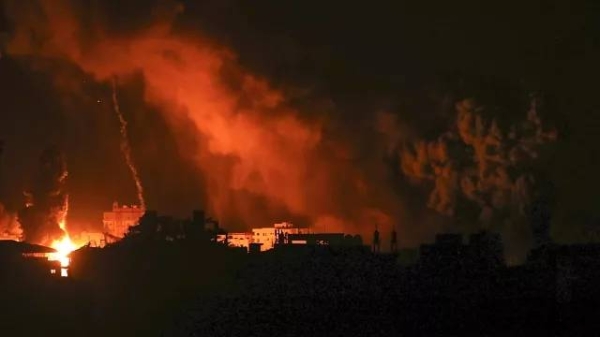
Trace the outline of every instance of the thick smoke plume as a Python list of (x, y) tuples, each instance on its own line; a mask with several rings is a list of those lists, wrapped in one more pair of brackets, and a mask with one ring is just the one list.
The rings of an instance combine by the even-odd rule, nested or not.
[(120, 130), (121, 138), (120, 147), (127, 165), (130, 171), (136, 187), (138, 202), (142, 209), (146, 209), (146, 203), (145, 203), (143, 186), (140, 179), (137, 168), (131, 156), (131, 148), (127, 131), (127, 122), (121, 112), (117, 94), (117, 79), (113, 77), (112, 84), (112, 99), (114, 110), (118, 118), (120, 125)]
[(68, 209), (68, 196), (65, 190), (65, 183), (68, 174), (64, 156), (57, 148), (50, 147), (43, 152), (40, 159), (39, 166), (30, 188), (25, 192), (26, 202), (25, 206), (19, 213), (19, 221), (22, 227), (25, 241), (40, 244), (50, 244), (55, 240), (59, 240), (64, 234), (66, 216)]
[[(490, 116), (485, 107), (472, 100), (464, 100), (456, 103), (456, 117), (449, 129), (434, 140), (422, 140), (407, 142), (401, 147), (399, 153), (402, 172), (414, 182), (419, 184), (430, 182), (432, 187), (427, 206), (442, 214), (452, 216), (459, 230), (468, 231), (484, 229), (502, 232), (507, 239), (508, 249), (514, 251), (508, 256), (522, 255), (526, 250), (524, 240), (532, 234), (532, 220), (537, 221), (532, 214), (542, 198), (547, 198), (550, 191), (542, 190), (541, 186), (547, 182), (539, 174), (545, 150), (557, 139), (556, 130), (543, 126), (539, 113), (539, 99), (533, 98), (527, 112), (520, 121), (502, 126), (496, 117)], [(534, 228), (538, 235), (544, 235), (539, 228)]]
[[(383, 165), (374, 170), (357, 165), (357, 155), (351, 147), (328, 136), (324, 119), (308, 117), (323, 114), (300, 112), (290, 104), (283, 93), (275, 89), (264, 79), (248, 71), (239, 65), (233, 52), (213, 41), (199, 35), (189, 36), (171, 31), (171, 22), (183, 8), (176, 5), (169, 11), (158, 11), (152, 25), (129, 34), (117, 35), (111, 29), (100, 24), (101, 18), (82, 17), (68, 1), (8, 2), (7, 14), (15, 20), (16, 31), (7, 49), (10, 56), (41, 60), (48, 59), (66, 61), (93, 75), (97, 81), (106, 82), (117, 76), (125, 83), (129, 76), (142, 74), (144, 81), (146, 103), (162, 111), (166, 119), (173, 125), (186, 121), (194, 127), (197, 146), (186, 143), (187, 137), (180, 138), (181, 153), (195, 161), (199, 173), (205, 179), (209, 210), (231, 228), (268, 225), (273, 222), (291, 218), (332, 231), (371, 233), (377, 224), (382, 231), (397, 225), (399, 204), (391, 187), (381, 182)], [(186, 132), (175, 128), (174, 135)]]

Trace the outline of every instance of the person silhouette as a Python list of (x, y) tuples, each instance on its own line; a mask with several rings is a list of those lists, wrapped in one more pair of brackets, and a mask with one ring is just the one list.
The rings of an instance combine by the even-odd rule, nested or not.
[(378, 229), (376, 228), (373, 235), (373, 252), (375, 253), (379, 253), (380, 251), (380, 237)]

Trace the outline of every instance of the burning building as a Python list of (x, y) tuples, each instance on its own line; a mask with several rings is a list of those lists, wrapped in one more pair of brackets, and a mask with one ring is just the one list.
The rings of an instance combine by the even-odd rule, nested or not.
[(35, 277), (41, 279), (50, 276), (67, 276), (67, 270), (61, 266), (60, 261), (47, 258), (56, 252), (56, 250), (45, 246), (23, 242), (8, 240), (0, 240), (0, 264), (2, 267), (0, 270), (6, 275), (21, 277), (25, 275), (29, 277)]
[(112, 211), (103, 213), (103, 228), (105, 235), (117, 239), (123, 238), (131, 226), (138, 224), (139, 220), (145, 213), (145, 208), (135, 205), (128, 206), (126, 205), (119, 206), (118, 202), (114, 202), (113, 205)]

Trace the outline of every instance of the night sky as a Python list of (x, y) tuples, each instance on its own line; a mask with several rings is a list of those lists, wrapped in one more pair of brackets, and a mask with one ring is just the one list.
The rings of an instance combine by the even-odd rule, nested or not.
[[(460, 214), (448, 217), (426, 206), (432, 183), (410, 181), (395, 151), (403, 144), (436, 138), (453, 123), (455, 103), (470, 97), (488, 107), (488, 116), (509, 125), (526, 113), (531, 92), (543, 98), (542, 120), (559, 135), (539, 165), (557, 189), (552, 231), (554, 238), (563, 242), (588, 240), (600, 230), (599, 155), (600, 106), (597, 97), (600, 53), (599, 6), (595, 1), (457, 1), (421, 2), (371, 1), (367, 3), (307, 1), (149, 1), (5, 1), (2, 16), (4, 52), (0, 62), (0, 138), (6, 142), (2, 158), (0, 194), (8, 210), (17, 211), (23, 204), (22, 191), (28, 184), (43, 148), (55, 143), (64, 149), (69, 169), (70, 225), (100, 230), (102, 213), (116, 200), (135, 204), (135, 187), (119, 149), (119, 126), (111, 104), (110, 74), (118, 75), (121, 110), (128, 121), (132, 153), (141, 175), (148, 206), (162, 213), (185, 216), (195, 208), (206, 208), (232, 229), (239, 230), (289, 219), (369, 235), (376, 222), (387, 232), (393, 225), (400, 229), (400, 244), (411, 245), (430, 240), (437, 231), (451, 230)], [(382, 128), (400, 134), (393, 142)], [(388, 119), (381, 125), (382, 112)]]

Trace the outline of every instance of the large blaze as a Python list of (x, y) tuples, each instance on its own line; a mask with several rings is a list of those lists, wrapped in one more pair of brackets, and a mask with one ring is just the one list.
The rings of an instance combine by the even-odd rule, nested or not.
[(68, 174), (64, 154), (57, 147), (51, 146), (44, 150), (40, 158), (38, 169), (29, 189), (25, 193), (26, 199), (25, 206), (19, 214), (19, 221), (23, 228), (25, 241), (48, 246), (56, 250), (56, 252), (48, 254), (48, 261), (59, 261), (61, 266), (61, 276), (68, 276), (68, 269), (70, 262), (69, 254), (80, 246), (71, 239), (66, 225), (69, 208), (69, 200), (65, 185)]
[(64, 232), (64, 236), (60, 240), (55, 240), (51, 243), (50, 247), (57, 251), (54, 253), (50, 253), (48, 257), (48, 261), (59, 261), (63, 270), (62, 274), (66, 277), (64, 269), (65, 268), (69, 267), (70, 261), (69, 254), (73, 251), (78, 248), (76, 244), (72, 241), (68, 233), (65, 228), (65, 223), (63, 220), (60, 224), (61, 230), (62, 228)]
[(70, 253), (78, 248), (71, 238), (67, 229), (66, 222), (69, 209), (69, 202), (67, 197), (59, 216), (58, 226), (63, 234), (61, 238), (53, 240), (49, 246), (57, 251), (48, 255), (48, 261), (59, 261), (61, 268), (61, 277), (68, 277), (68, 268), (70, 264)]

